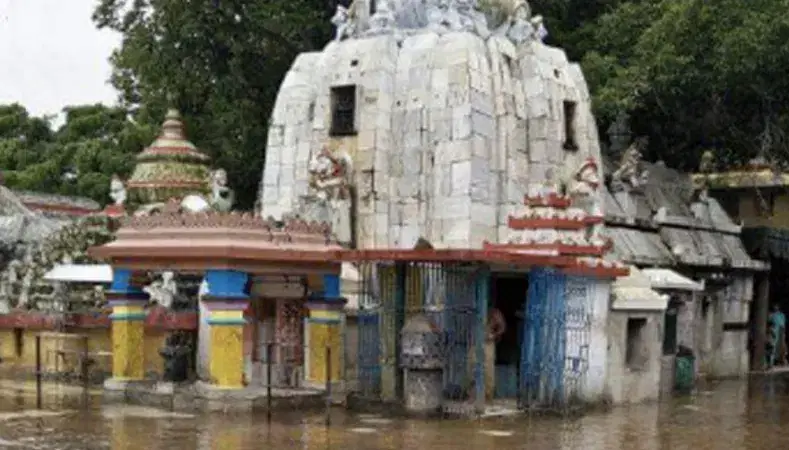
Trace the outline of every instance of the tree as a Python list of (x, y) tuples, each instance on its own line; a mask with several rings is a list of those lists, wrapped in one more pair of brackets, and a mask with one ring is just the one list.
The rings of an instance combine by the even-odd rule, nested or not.
[(695, 170), (701, 153), (708, 148), (715, 151), (722, 166), (741, 163), (757, 155), (780, 161), (789, 161), (789, 142), (783, 130), (789, 123), (786, 107), (789, 84), (782, 72), (789, 62), (789, 51), (783, 43), (789, 34), (789, 17), (775, 12), (789, 9), (788, 0), (758, 0), (753, 2), (689, 0), (663, 0), (647, 2), (624, 2), (583, 27), (583, 32), (593, 44), (584, 54), (583, 65), (593, 92), (598, 121), (604, 126), (620, 111), (630, 112), (635, 133), (651, 136), (650, 156), (682, 169)]
[(241, 208), (250, 208), (254, 203), (264, 161), (268, 120), (281, 80), (298, 53), (320, 48), (328, 41), (331, 31), (330, 19), (338, 2), (330, 0), (218, 0), (197, 2), (185, 0), (101, 0), (95, 11), (94, 20), (98, 27), (112, 29), (123, 34), (122, 46), (111, 57), (114, 68), (111, 82), (120, 92), (121, 104), (130, 111), (137, 122), (151, 125), (160, 123), (168, 106), (178, 107), (186, 120), (190, 139), (213, 158), (214, 165), (227, 170)]
[(127, 113), (122, 109), (96, 105), (73, 106), (64, 108), (65, 121), (61, 127), (53, 131), (50, 118), (31, 117), (21, 105), (0, 105), (0, 164), (5, 182), (11, 188), (89, 197), (103, 203), (107, 202), (109, 182), (112, 174), (128, 175), (133, 167), (135, 154), (139, 153), (154, 137), (156, 128), (136, 125), (127, 119)]

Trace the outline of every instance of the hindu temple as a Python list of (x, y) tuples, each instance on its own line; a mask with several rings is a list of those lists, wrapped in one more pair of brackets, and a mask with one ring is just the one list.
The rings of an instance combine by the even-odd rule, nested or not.
[[(329, 223), (336, 242), (345, 248), (343, 272), (359, 275), (343, 280), (342, 292), (352, 292), (358, 346), (352, 351), (360, 396), (394, 402), (407, 397), (416, 359), (403, 347), (402, 329), (435, 329), (446, 348), (417, 350), (426, 358), (419, 363), (442, 368), (446, 405), (473, 399), (480, 411), (490, 396), (490, 379), (495, 378), (495, 398), (516, 400), (521, 406), (603, 401), (608, 381), (606, 321), (612, 280), (629, 270), (614, 259), (605, 229), (600, 147), (586, 82), (579, 65), (568, 60), (563, 50), (544, 44), (548, 30), (526, 2), (425, 2), (357, 1), (347, 8), (339, 6), (333, 21), (336, 37), (323, 50), (299, 55), (283, 81), (272, 114), (260, 191), (260, 216), (275, 219), (298, 218)], [(495, 364), (482, 348), (488, 312), (497, 309), (510, 324), (496, 345)], [(434, 362), (434, 351), (443, 354), (443, 365)]]

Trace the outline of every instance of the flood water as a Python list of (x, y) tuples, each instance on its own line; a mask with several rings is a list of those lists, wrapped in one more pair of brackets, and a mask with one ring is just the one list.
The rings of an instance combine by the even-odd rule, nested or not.
[(439, 448), (477, 449), (592, 450), (704, 449), (751, 450), (783, 448), (789, 440), (789, 376), (722, 382), (707, 386), (696, 395), (664, 403), (621, 408), (572, 420), (524, 416), (476, 421), (449, 420), (437, 421), (397, 420), (379, 416), (348, 413), (340, 409), (334, 410), (331, 427), (325, 427), (323, 414), (302, 416), (294, 413), (276, 415), (269, 425), (265, 416), (178, 414), (148, 408), (119, 405), (102, 405), (99, 396), (88, 399), (81, 397), (78, 390), (63, 392), (63, 388), (47, 388), (43, 411), (35, 410), (34, 388), (29, 384), (0, 383), (0, 448), (51, 449), (125, 449), (158, 450), (299, 448), (304, 449), (396, 449), (401, 450)]

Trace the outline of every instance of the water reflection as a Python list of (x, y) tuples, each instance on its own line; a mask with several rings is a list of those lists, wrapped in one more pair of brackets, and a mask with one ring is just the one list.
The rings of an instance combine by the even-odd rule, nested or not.
[(265, 416), (176, 414), (149, 408), (101, 405), (99, 397), (92, 398), (86, 409), (79, 397), (47, 395), (46, 411), (34, 411), (35, 399), (23, 389), (17, 392), (5, 386), (0, 397), (0, 448), (107, 450), (145, 449), (202, 450), (279, 448), (361, 450), (453, 448), (486, 450), (492, 448), (550, 450), (617, 450), (708, 449), (753, 450), (783, 448), (789, 433), (781, 423), (789, 411), (789, 385), (786, 378), (755, 378), (749, 383), (730, 381), (713, 385), (696, 395), (660, 405), (643, 405), (617, 409), (608, 414), (595, 414), (572, 420), (532, 417), (504, 418), (482, 421), (436, 421), (396, 420), (378, 416), (334, 412), (331, 427), (326, 428), (323, 415), (302, 416), (293, 412), (278, 415), (273, 423), (267, 423)]

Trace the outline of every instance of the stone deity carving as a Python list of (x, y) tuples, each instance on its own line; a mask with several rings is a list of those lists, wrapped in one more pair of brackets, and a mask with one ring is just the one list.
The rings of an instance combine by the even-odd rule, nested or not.
[(648, 171), (642, 168), (642, 152), (646, 147), (648, 143), (648, 138), (643, 137), (636, 140), (624, 153), (619, 167), (612, 175), (612, 187), (617, 190), (632, 189), (636, 189), (646, 184), (648, 177)]
[(715, 169), (714, 165), (715, 161), (715, 157), (713, 152), (711, 150), (707, 150), (702, 154), (699, 166), (699, 171), (702, 173), (712, 173)]
[[(585, 217), (589, 216), (594, 217), (603, 217), (602, 198), (600, 190), (601, 178), (599, 172), (599, 166), (597, 162), (594, 158), (590, 157), (584, 161), (576, 172), (569, 192), (572, 199), (573, 208), (569, 213), (574, 216)], [(605, 241), (601, 234), (602, 230), (602, 224), (597, 224), (592, 226), (588, 239), (580, 240), (580, 235), (574, 235), (573, 239), (579, 245), (586, 245), (590, 244), (599, 246), (603, 245)]]
[(472, 0), (455, 0), (454, 5), (458, 15), (458, 21), (459, 31), (472, 31), (476, 30), (474, 12), (475, 14), (474, 7)]
[(170, 309), (172, 308), (174, 300), (178, 293), (178, 288), (173, 271), (164, 271), (161, 276), (161, 280), (156, 281), (145, 287), (143, 291), (149, 294), (150, 300), (165, 308)]
[(367, 34), (381, 34), (389, 32), (393, 30), (395, 25), (395, 16), (392, 10), (391, 4), (391, 0), (377, 0), (375, 5), (376, 7), (375, 12), (370, 19), (370, 29)]
[(548, 35), (548, 31), (544, 24), (544, 20), (541, 15), (537, 15), (532, 18), (530, 22), (533, 30), (532, 38), (537, 41), (544, 42)]
[(508, 28), (505, 35), (515, 44), (520, 44), (532, 39), (535, 31), (531, 21), (531, 10), (529, 4), (524, 1), (517, 5), (511, 18), (510, 17)]
[(336, 41), (340, 41), (345, 38), (351, 37), (353, 33), (354, 27), (351, 11), (354, 5), (352, 5), (348, 8), (338, 4), (334, 16), (332, 17), (331, 22), (336, 28), (334, 40)]
[(445, 19), (448, 9), (448, 0), (427, 0), (425, 5), (426, 11), (426, 16), (428, 24), (428, 28), (434, 31), (439, 32), (444, 31), (447, 24)]
[[(304, 205), (305, 208), (328, 208), (327, 215), (338, 242), (351, 242), (352, 238), (351, 215), (351, 192), (352, 160), (347, 153), (340, 151), (336, 157), (327, 147), (323, 147), (315, 156), (310, 163), (309, 171), (310, 175), (310, 186), (313, 193), (314, 201), (308, 199), (306, 203), (314, 203), (310, 205)], [(305, 217), (310, 220), (319, 220), (319, 218)], [(318, 212), (312, 211), (313, 215)], [(309, 212), (305, 215), (310, 216)]]
[(123, 206), (127, 199), (127, 192), (125, 186), (123, 182), (118, 175), (113, 175), (110, 182), (110, 193), (109, 195), (115, 205), (119, 206)]
[(33, 284), (33, 280), (34, 272), (30, 267), (25, 273), (22, 280), (17, 306), (20, 308), (27, 308), (30, 303), (30, 292), (32, 288)]
[(11, 308), (10, 302), (11, 294), (11, 288), (8, 281), (7, 273), (3, 273), (0, 277), (0, 314), (6, 314), (10, 312)]
[(222, 212), (229, 212), (232, 208), (235, 198), (234, 191), (228, 187), (227, 172), (223, 169), (218, 169), (211, 174), (211, 194), (210, 205), (216, 210)]

